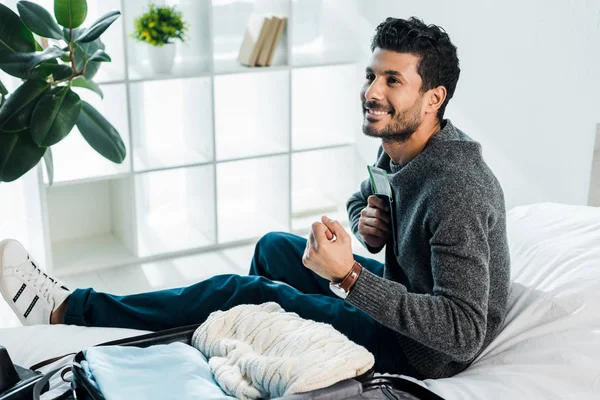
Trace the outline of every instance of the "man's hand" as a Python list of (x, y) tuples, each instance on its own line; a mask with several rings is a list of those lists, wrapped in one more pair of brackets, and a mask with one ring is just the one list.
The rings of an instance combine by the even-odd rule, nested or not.
[(330, 219), (324, 216), (322, 222), (317, 222), (313, 223), (302, 260), (304, 265), (320, 276), (332, 282), (339, 282), (349, 273), (354, 264), (354, 259), (351, 244), (351, 239), (349, 235), (344, 229), (339, 222)]
[(389, 208), (386, 201), (374, 195), (368, 196), (368, 205), (361, 211), (361, 215), (359, 220), (358, 231), (368, 245), (374, 248), (381, 248), (386, 244), (389, 238), (391, 230), (390, 225), (390, 215)]

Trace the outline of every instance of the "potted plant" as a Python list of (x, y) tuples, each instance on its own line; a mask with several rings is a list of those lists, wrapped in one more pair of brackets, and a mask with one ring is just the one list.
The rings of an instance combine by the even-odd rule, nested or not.
[[(120, 11), (110, 11), (86, 28), (82, 27), (87, 15), (87, 0), (54, 0), (54, 18), (44, 7), (29, 1), (20, 1), (17, 5), (19, 15), (0, 3), (0, 68), (9, 75), (22, 79), (22, 84), (11, 94), (0, 81), (0, 182), (14, 181), (31, 169), (44, 157), (51, 183), (53, 174), (51, 147), (66, 137), (76, 125), (84, 138), (99, 154), (116, 163), (121, 163), (126, 155), (126, 148), (118, 132), (93, 106), (82, 100), (71, 88), (80, 87), (92, 90), (102, 97), (102, 89), (92, 80), (103, 62), (112, 61), (99, 37), (120, 15)], [(47, 45), (43, 47), (34, 37), (35, 32)]]
[(175, 45), (172, 39), (177, 39), (184, 43), (184, 35), (188, 28), (187, 24), (182, 17), (182, 13), (176, 10), (175, 7), (161, 6), (150, 4), (147, 12), (135, 20), (135, 29), (133, 33), (133, 37), (138, 40), (149, 44), (148, 52), (151, 65), (155, 73), (167, 73), (172, 70), (175, 56)]

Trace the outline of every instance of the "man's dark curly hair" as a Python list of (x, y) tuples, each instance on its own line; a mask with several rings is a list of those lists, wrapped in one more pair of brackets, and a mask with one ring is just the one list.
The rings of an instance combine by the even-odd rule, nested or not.
[(460, 75), (459, 60), (457, 56), (457, 48), (452, 44), (448, 35), (441, 27), (434, 25), (427, 25), (420, 19), (413, 17), (407, 20), (389, 17), (377, 27), (371, 45), (371, 52), (378, 48), (404, 53), (410, 53), (420, 58), (417, 70), (422, 79), (421, 93), (439, 86), (445, 86), (447, 93), (446, 99), (438, 111), (438, 120), (442, 120), (447, 104), (453, 96)]

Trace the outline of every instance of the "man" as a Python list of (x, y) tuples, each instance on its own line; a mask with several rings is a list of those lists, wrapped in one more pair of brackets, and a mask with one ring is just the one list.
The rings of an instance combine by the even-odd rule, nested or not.
[[(212, 311), (228, 309), (239, 304), (273, 301), (305, 318), (328, 323), (374, 354), (376, 371), (410, 375), (419, 379), (448, 377), (465, 369), (499, 332), (504, 317), (510, 278), (503, 193), (498, 181), (482, 159), (480, 146), (443, 118), (446, 105), (453, 95), (460, 73), (456, 50), (445, 31), (414, 18), (407, 20), (389, 18), (378, 26), (371, 45), (372, 55), (361, 94), (364, 117), (363, 133), (383, 140), (375, 165), (388, 171), (395, 201), (393, 210), (373, 194), (368, 179), (348, 201), (348, 210), (354, 235), (373, 253), (386, 249), (386, 266), (374, 260), (352, 255), (350, 238), (339, 223), (325, 217), (313, 224), (308, 240), (286, 233), (269, 233), (258, 242), (248, 276), (221, 275), (185, 288), (126, 296), (97, 293), (91, 289), (69, 291), (59, 282), (41, 272), (18, 241), (8, 240), (0, 243), (1, 290), (4, 297), (24, 323), (63, 323), (90, 326), (106, 326), (157, 330), (203, 322)], [(396, 230), (390, 230), (392, 217)]]

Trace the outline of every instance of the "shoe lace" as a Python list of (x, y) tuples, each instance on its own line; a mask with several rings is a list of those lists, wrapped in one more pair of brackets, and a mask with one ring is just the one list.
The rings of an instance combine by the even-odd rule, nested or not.
[(45, 299), (49, 304), (51, 301), (51, 294), (54, 289), (59, 283), (59, 282), (49, 276), (36, 266), (35, 260), (29, 259), (22, 263), (16, 270), (28, 284), (32, 285), (39, 295)]

